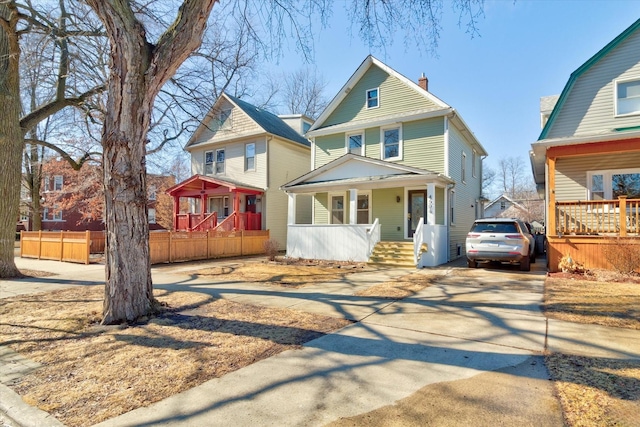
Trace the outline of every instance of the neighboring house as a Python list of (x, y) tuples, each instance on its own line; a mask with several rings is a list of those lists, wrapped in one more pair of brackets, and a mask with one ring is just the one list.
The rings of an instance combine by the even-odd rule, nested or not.
[[(101, 169), (95, 164), (85, 163), (77, 172), (65, 160), (57, 159), (51, 159), (44, 163), (42, 168), (43, 174), (40, 191), (40, 213), (34, 213), (29, 190), (23, 182), (21, 194), (21, 222), (25, 230), (31, 230), (33, 226), (32, 215), (42, 215), (41, 230), (46, 231), (100, 231), (105, 229), (105, 224), (103, 220), (103, 194), (101, 182)], [(150, 230), (160, 230), (164, 229), (161, 223), (163, 218), (170, 219), (171, 206), (167, 196), (163, 194), (164, 190), (175, 184), (174, 176), (147, 174), (147, 186), (149, 195), (147, 203)]]
[(544, 221), (544, 200), (538, 198), (534, 191), (522, 193), (527, 198), (521, 199), (515, 199), (504, 194), (485, 205), (484, 210), (484, 217), (494, 217), (517, 218), (523, 221), (531, 224), (535, 221)]
[[(185, 149), (190, 153), (193, 176), (167, 191), (174, 199), (174, 230), (270, 230), (270, 237), (278, 242), (280, 248), (284, 249), (286, 243), (287, 223), (287, 196), (278, 188), (293, 178), (310, 170), (310, 142), (299, 133), (312, 124), (312, 119), (302, 115), (289, 115), (282, 118), (230, 95), (223, 93), (187, 143)], [(310, 200), (300, 205), (299, 218), (301, 222), (310, 222), (311, 206)], [(178, 204), (181, 198), (191, 198), (190, 212), (181, 212)]]
[(639, 237), (640, 218), (640, 20), (638, 20), (572, 73), (544, 126), (538, 141), (532, 144), (530, 158), (536, 183), (546, 198), (546, 225), (549, 269), (556, 272), (559, 259), (566, 254), (589, 267), (607, 267), (601, 249), (611, 236)]
[[(487, 154), (456, 110), (430, 93), (424, 75), (416, 84), (372, 56), (368, 56), (338, 93), (306, 134), (312, 141), (311, 151), (313, 170), (281, 187), (289, 194), (289, 226), (286, 255), (293, 257), (342, 260), (367, 261), (378, 242), (403, 242), (411, 246), (411, 264), (421, 266), (441, 264), (464, 255), (465, 237), (474, 219), (482, 215), (481, 182), (481, 158)], [(299, 225), (296, 213), (298, 200), (305, 195), (313, 197), (313, 220), (311, 225)]]
[(503, 194), (487, 204), (484, 208), (484, 217), (490, 218), (491, 217), (506, 217), (508, 214), (510, 217), (514, 210), (525, 210), (524, 206), (507, 196), (508, 195)]

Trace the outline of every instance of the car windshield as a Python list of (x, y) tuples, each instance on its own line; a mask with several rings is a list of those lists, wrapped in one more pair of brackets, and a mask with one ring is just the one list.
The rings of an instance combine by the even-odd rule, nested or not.
[(482, 233), (519, 233), (515, 223), (499, 222), (483, 222), (481, 223), (475, 223), (471, 231), (471, 232)]

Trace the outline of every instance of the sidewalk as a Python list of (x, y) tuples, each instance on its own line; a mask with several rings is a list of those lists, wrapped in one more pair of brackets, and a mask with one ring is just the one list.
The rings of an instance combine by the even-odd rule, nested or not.
[[(445, 413), (447, 417), (439, 425), (562, 425), (562, 418), (541, 356), (546, 344), (549, 349), (605, 357), (640, 359), (640, 332), (547, 320), (540, 312), (544, 275), (541, 262), (531, 273), (504, 271), (458, 269), (455, 264), (420, 272), (442, 276), (434, 285), (409, 298), (399, 301), (382, 300), (365, 303), (352, 295), (356, 290), (408, 273), (408, 269), (388, 269), (351, 274), (346, 280), (315, 285), (296, 290), (270, 290), (247, 283), (224, 283), (185, 275), (183, 265), (152, 268), (154, 287), (165, 289), (196, 290), (246, 303), (294, 308), (315, 313), (357, 320), (353, 325), (308, 343), (302, 349), (284, 352), (144, 408), (140, 408), (102, 423), (97, 426), (135, 426), (168, 425), (174, 426), (257, 425), (323, 425), (343, 418), (365, 413), (413, 399), (433, 408), (434, 422)], [(16, 259), (17, 263), (28, 262), (31, 269), (56, 271), (58, 276), (0, 283), (0, 298), (12, 292), (44, 291), (61, 286), (99, 285), (104, 283), (104, 266), (84, 266), (46, 261)], [(5, 406), (7, 387), (0, 388), (0, 408), (24, 426), (55, 425), (56, 420), (44, 418), (37, 422), (17, 419), (24, 414), (32, 414), (31, 407)]]

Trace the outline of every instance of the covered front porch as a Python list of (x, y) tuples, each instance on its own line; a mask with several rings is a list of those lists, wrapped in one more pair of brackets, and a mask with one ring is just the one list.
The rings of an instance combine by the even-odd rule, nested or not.
[(173, 230), (178, 231), (207, 231), (262, 230), (262, 199), (265, 192), (261, 189), (226, 180), (197, 174), (184, 181), (168, 189), (167, 193), (173, 198)]
[[(282, 187), (288, 194), (287, 256), (297, 258), (365, 262), (369, 260), (377, 244), (384, 241), (405, 242), (413, 245), (413, 266), (433, 266), (448, 262), (448, 245), (446, 219), (447, 205), (447, 192), (453, 181), (441, 174), (354, 155), (348, 154)], [(297, 198), (302, 195), (311, 196), (313, 200), (313, 224), (297, 224), (296, 211)]]

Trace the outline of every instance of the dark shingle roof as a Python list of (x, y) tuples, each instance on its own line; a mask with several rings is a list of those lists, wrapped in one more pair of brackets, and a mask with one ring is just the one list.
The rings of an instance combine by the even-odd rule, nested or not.
[(226, 96), (247, 114), (252, 119), (267, 132), (290, 140), (301, 144), (307, 147), (310, 147), (310, 141), (305, 138), (288, 125), (281, 119), (277, 116), (263, 109), (257, 107), (236, 97), (226, 94)]

